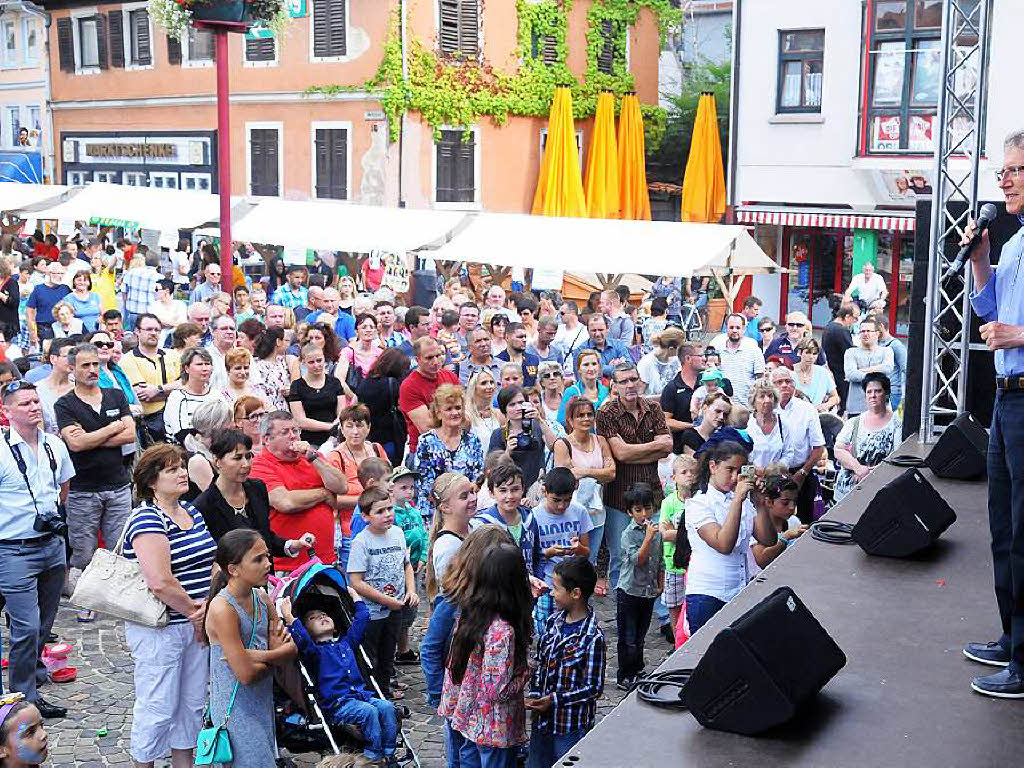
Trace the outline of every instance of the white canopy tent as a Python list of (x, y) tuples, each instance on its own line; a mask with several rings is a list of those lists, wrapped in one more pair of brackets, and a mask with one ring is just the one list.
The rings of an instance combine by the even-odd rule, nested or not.
[(404, 253), (441, 241), (466, 218), (466, 213), (445, 211), (372, 206), (336, 201), (295, 201), (276, 199), (264, 199), (232, 226), (233, 240), (290, 247), (367, 253), (373, 251)]
[(0, 182), (0, 211), (4, 212), (20, 210), (30, 206), (49, 205), (55, 205), (65, 199), (74, 188), (62, 185), (34, 184), (30, 183)]
[(421, 255), (436, 259), (458, 261), (483, 261), (494, 265), (527, 267), (548, 263), (570, 272), (632, 273), (679, 277), (710, 275), (715, 277), (727, 298), (734, 299), (742, 276), (758, 273), (786, 272), (765, 254), (742, 226), (673, 222), (549, 217), (520, 214), (472, 214), (468, 221), (449, 242), (436, 249), (421, 251)]

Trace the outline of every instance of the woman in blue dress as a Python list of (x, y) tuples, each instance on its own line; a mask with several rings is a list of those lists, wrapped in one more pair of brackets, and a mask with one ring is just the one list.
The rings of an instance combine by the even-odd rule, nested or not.
[(92, 291), (92, 281), (89, 269), (83, 262), (79, 262), (82, 266), (81, 270), (75, 273), (72, 285), (72, 292), (63, 299), (72, 307), (75, 317), (81, 320), (86, 332), (91, 332), (97, 329), (99, 317), (101, 312), (100, 296)]

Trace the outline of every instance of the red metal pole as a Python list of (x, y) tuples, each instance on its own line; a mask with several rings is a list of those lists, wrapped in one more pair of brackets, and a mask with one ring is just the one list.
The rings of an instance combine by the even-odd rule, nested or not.
[(217, 78), (218, 182), (220, 201), (220, 255), (223, 290), (231, 296), (233, 283), (233, 247), (231, 235), (231, 179), (230, 172), (231, 160), (230, 155), (229, 70), (228, 33), (226, 29), (219, 28), (213, 30), (215, 37), (215, 58)]

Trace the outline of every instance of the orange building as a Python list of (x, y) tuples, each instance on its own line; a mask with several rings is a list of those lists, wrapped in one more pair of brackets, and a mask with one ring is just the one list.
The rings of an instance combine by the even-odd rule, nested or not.
[[(407, 35), (401, 45), (406, 67), (418, 51), (437, 52), (447, 67), (450, 53), (513, 75), (521, 65), (517, 4), (511, 0), (293, 0), (295, 16), (279, 39), (237, 34), (230, 36), (232, 193), (293, 199), (339, 198), (373, 204), (525, 211), (530, 207), (539, 167), (544, 117), (510, 117), (502, 126), (483, 114), (470, 125), (429, 125), (418, 111), (407, 111), (390, 127), (381, 90), (364, 85), (378, 73), (390, 35), (400, 40), (398, 18), (405, 16)], [(85, 3), (57, 0), (43, 3), (51, 15), (49, 38), (52, 112), (57, 181), (74, 184), (97, 181), (189, 189), (217, 190), (215, 79), (212, 35), (192, 29), (180, 42), (172, 39), (149, 17), (146, 2)], [(625, 31), (626, 46), (607, 44), (598, 58), (600, 68), (631, 72), (642, 103), (657, 104), (659, 34), (657, 18), (641, 6), (634, 24)], [(564, 15), (564, 47), (556, 48), (553, 36), (535, 35), (530, 54), (547, 61), (559, 56), (579, 80), (587, 68), (588, 11), (596, 0), (576, 0)], [(580, 120), (581, 153), (590, 123)], [(591, 34), (613, 34), (611, 22), (603, 25)], [(310, 95), (313, 86), (330, 86)]]

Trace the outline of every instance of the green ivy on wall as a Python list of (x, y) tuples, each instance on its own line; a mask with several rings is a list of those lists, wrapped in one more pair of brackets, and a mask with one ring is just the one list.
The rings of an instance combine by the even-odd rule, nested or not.
[[(504, 124), (510, 115), (544, 117), (549, 114), (555, 88), (563, 84), (572, 87), (574, 118), (584, 118), (594, 115), (598, 93), (606, 89), (620, 96), (634, 89), (634, 79), (625, 62), (628, 30), (635, 24), (641, 8), (648, 8), (657, 16), (662, 46), (669, 31), (681, 22), (681, 13), (667, 0), (594, 0), (587, 14), (586, 63), (583, 81), (577, 80), (567, 65), (567, 15), (573, 0), (516, 0), (518, 22), (517, 41), (520, 61), (516, 72), (502, 72), (485, 61), (444, 57), (412, 38), (408, 46), (408, 80), (402, 77), (402, 45), (397, 11), (391, 18), (378, 71), (366, 83), (356, 86), (329, 85), (308, 87), (306, 94), (330, 97), (346, 91), (367, 90), (381, 98), (382, 109), (388, 118), (390, 140), (397, 140), (403, 112), (418, 111), (437, 136), (441, 125), (470, 126), (486, 115), (499, 125)], [(642, 105), (647, 146), (656, 148), (665, 132), (667, 113), (656, 105)], [(615, 52), (611, 75), (598, 71), (598, 57), (605, 45), (601, 30), (606, 20), (613, 23)], [(555, 54), (552, 62), (536, 51), (535, 38), (553, 37)]]

